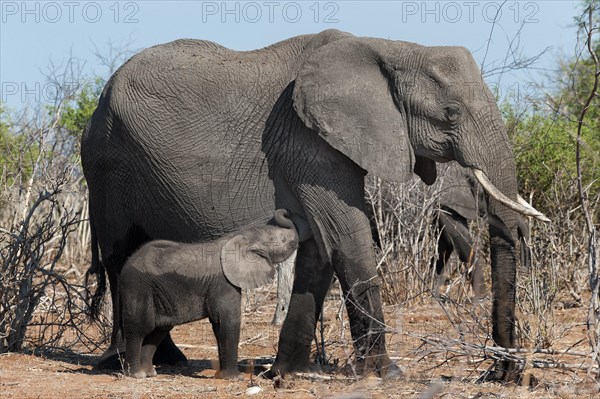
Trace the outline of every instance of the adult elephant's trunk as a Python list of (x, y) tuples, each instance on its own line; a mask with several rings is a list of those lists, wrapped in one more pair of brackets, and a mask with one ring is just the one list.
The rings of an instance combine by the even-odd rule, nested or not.
[[(498, 327), (492, 334), (497, 345), (511, 348), (514, 344), (514, 333), (513, 329), (516, 268), (516, 246), (515, 242), (517, 221), (515, 212), (495, 199), (490, 195), (488, 210), (489, 233), (491, 250), (492, 280), (494, 295), (493, 319), (498, 322), (493, 324)], [(511, 197), (516, 198), (516, 192), (511, 193), (515, 186), (498, 181), (494, 186)]]
[[(532, 216), (545, 218), (542, 214), (530, 207), (526, 207), (518, 203), (516, 172), (512, 156), (497, 154), (486, 164), (483, 170), (473, 168), (474, 175), (488, 194), (488, 214), (492, 276), (493, 307), (492, 311), (493, 331), (493, 339), (497, 345), (510, 348), (515, 346), (515, 324), (516, 266), (517, 211)], [(494, 378), (511, 379), (513, 367), (512, 363), (506, 362), (498, 365)], [(507, 151), (510, 152), (508, 143), (506, 143)]]

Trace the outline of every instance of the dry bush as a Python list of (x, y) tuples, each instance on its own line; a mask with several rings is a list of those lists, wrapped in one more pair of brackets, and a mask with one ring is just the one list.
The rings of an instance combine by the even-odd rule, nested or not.
[[(450, 276), (449, 288), (444, 296), (433, 291), (435, 271), (431, 264), (436, 260), (437, 235), (434, 223), (435, 213), (439, 207), (438, 203), (440, 182), (428, 188), (416, 180), (404, 185), (384, 183), (372, 177), (367, 186), (367, 198), (371, 207), (380, 242), (378, 250), (378, 270), (381, 278), (382, 296), (386, 303), (410, 307), (432, 300), (440, 306), (453, 328), (439, 335), (433, 334), (435, 329), (426, 330), (419, 338), (424, 342), (418, 353), (430, 359), (434, 352), (443, 358), (442, 363), (453, 357), (468, 357), (470, 363), (485, 364), (491, 359), (509, 358), (524, 366), (523, 353), (503, 351), (494, 347), (491, 335), (491, 301), (473, 302), (469, 287), (457, 256), (453, 254), (449, 266), (457, 271)], [(590, 293), (587, 268), (587, 251), (588, 241), (585, 222), (579, 210), (579, 204), (572, 200), (573, 188), (560, 189), (557, 184), (553, 193), (554, 199), (550, 204), (548, 195), (545, 199), (552, 213), (548, 214), (553, 223), (546, 224), (529, 220), (530, 238), (528, 243), (532, 253), (532, 265), (529, 269), (518, 265), (517, 294), (517, 334), (519, 346), (545, 356), (559, 353), (553, 347), (572, 330), (585, 325), (585, 319), (577, 323), (563, 324), (556, 321), (555, 312), (563, 309), (586, 306)], [(487, 286), (490, 286), (490, 264), (486, 221), (479, 219), (470, 224), (478, 257), (484, 260)], [(566, 353), (560, 351), (560, 356), (592, 354), (587, 340), (580, 340)], [(536, 360), (535, 367), (560, 367), (552, 359), (543, 361)], [(588, 363), (560, 363), (566, 368), (591, 368)]]
[(573, 197), (573, 188), (559, 189), (560, 185), (555, 185), (552, 193), (544, 198), (547, 205), (553, 197), (548, 216), (553, 221), (549, 224), (531, 223), (530, 245), (532, 254), (532, 266), (530, 270), (520, 269), (518, 287), (519, 330), (521, 338), (521, 345), (539, 348), (548, 348), (577, 325), (561, 325), (555, 321), (554, 310), (584, 307), (590, 294), (588, 282), (587, 257), (587, 241), (585, 223), (579, 209), (579, 204)]
[(75, 347), (93, 352), (106, 338), (108, 322), (105, 318), (95, 324), (88, 320), (87, 309), (88, 290), (85, 283), (87, 266), (89, 262), (89, 229), (87, 221), (87, 193), (74, 149), (72, 136), (59, 126), (63, 101), (57, 101), (55, 107), (43, 107), (31, 116), (25, 113), (11, 127), (12, 133), (22, 138), (22, 146), (7, 155), (18, 161), (4, 163), (1, 178), (0, 207), (0, 352), (27, 350), (46, 351), (55, 349), (68, 350)]
[[(0, 232), (1, 257), (0, 302), (0, 351), (20, 351), (28, 343), (36, 347), (64, 347), (67, 329), (72, 328), (78, 331), (85, 325), (85, 289), (74, 280), (68, 278), (68, 269), (60, 262), (71, 236), (75, 234), (80, 223), (80, 216), (75, 208), (69, 208), (64, 205), (65, 189), (69, 177), (67, 171), (51, 180), (48, 186), (44, 185), (33, 189), (36, 194), (30, 205), (17, 200), (8, 202), (13, 206), (5, 206), (3, 216), (19, 214), (20, 205), (26, 205), (25, 216), (7, 229), (3, 228)], [(18, 197), (17, 190), (13, 196)]]
[(383, 300), (389, 304), (406, 303), (422, 297), (422, 293), (431, 292), (434, 270), (431, 266), (431, 262), (437, 254), (436, 246), (437, 236), (434, 222), (439, 194), (434, 187), (427, 187), (417, 179), (404, 184), (384, 182), (375, 177), (369, 176), (366, 185), (366, 197), (372, 212), (372, 217), (379, 243), (377, 250), (378, 254), (377, 270), (381, 280)]
[[(485, 342), (491, 341), (491, 327), (489, 323), (489, 311), (485, 305), (473, 302), (470, 285), (466, 280), (467, 271), (454, 253), (446, 266), (451, 272), (445, 294), (441, 295), (434, 289), (436, 276), (434, 264), (437, 259), (437, 241), (439, 237), (436, 221), (444, 173), (440, 173), (438, 180), (433, 186), (428, 187), (417, 179), (405, 184), (392, 184), (383, 182), (376, 178), (371, 178), (366, 190), (368, 203), (371, 207), (380, 242), (378, 250), (378, 269), (381, 280), (383, 300), (389, 304), (398, 304), (404, 307), (418, 306), (427, 301), (435, 300), (439, 304), (455, 329), (455, 334), (463, 340), (467, 334), (472, 336), (466, 340)], [(483, 244), (487, 239), (486, 226), (480, 219), (469, 223), (475, 240), (476, 256), (487, 258), (485, 271), (489, 270), (489, 255)]]

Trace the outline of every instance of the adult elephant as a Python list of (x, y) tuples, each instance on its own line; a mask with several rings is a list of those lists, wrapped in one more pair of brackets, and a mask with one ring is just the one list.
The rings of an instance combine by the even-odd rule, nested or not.
[[(277, 208), (287, 208), (309, 224), (312, 237), (301, 243), (297, 254), (295, 279), (289, 311), (281, 330), (277, 355), (271, 373), (308, 369), (311, 343), (327, 289), (335, 271), (343, 289), (358, 364), (384, 374), (396, 368), (386, 353), (383, 317), (371, 235), (363, 196), (365, 175), (368, 170), (387, 180), (404, 181), (416, 172), (427, 184), (436, 181), (435, 162), (456, 161), (477, 171), (495, 197), (518, 211), (539, 215), (537, 211), (517, 204), (515, 169), (509, 141), (497, 107), (469, 51), (459, 47), (426, 47), (406, 42), (358, 37), (334, 29), (317, 34), (298, 36), (255, 51), (237, 52), (208, 41), (180, 40), (146, 49), (130, 59), (108, 81), (82, 140), (82, 163), (89, 187), (90, 219), (110, 285), (115, 319), (110, 345), (102, 360), (123, 349), (123, 335), (119, 328), (118, 275), (128, 255), (149, 239), (166, 239), (185, 242), (214, 239), (246, 226), (265, 223)], [(513, 347), (515, 260), (513, 234), (516, 224), (516, 213), (495, 200), (490, 205), (490, 216), (498, 221), (490, 230), (498, 266), (494, 272), (494, 337), (498, 345)], [(185, 359), (167, 336), (158, 351), (172, 361)], [(92, 271), (98, 268), (98, 249), (94, 249)]]
[[(461, 262), (473, 267), (470, 277), (471, 284), (476, 299), (482, 298), (486, 292), (482, 268), (483, 264), (477, 252), (474, 238), (469, 229), (468, 222), (485, 216), (487, 209), (487, 199), (484, 192), (469, 169), (461, 167), (457, 162), (450, 162), (442, 168), (441, 176), (436, 183), (437, 187), (432, 191), (439, 192), (438, 212), (435, 218), (436, 226), (439, 232), (439, 238), (437, 244), (437, 258), (432, 261), (436, 271), (436, 288), (440, 288), (443, 283), (446, 266), (452, 252), (456, 252)], [(517, 215), (517, 236), (519, 240), (520, 260), (522, 266), (529, 267), (531, 262), (531, 252), (527, 242), (529, 237), (528, 227), (526, 222), (522, 216)], [(494, 269), (498, 265), (492, 265)]]

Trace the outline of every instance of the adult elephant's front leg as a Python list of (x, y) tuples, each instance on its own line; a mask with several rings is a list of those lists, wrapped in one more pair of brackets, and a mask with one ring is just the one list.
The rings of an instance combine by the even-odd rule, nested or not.
[[(390, 377), (399, 374), (398, 368), (390, 359), (386, 352), (385, 341), (385, 325), (379, 287), (379, 280), (376, 270), (375, 257), (372, 246), (356, 245), (349, 243), (341, 247), (340, 255), (334, 258), (334, 268), (343, 290), (355, 351), (357, 363), (356, 371), (360, 374), (366, 374), (370, 372), (377, 372), (383, 377)], [(365, 240), (367, 239), (368, 231), (364, 230)]]
[(286, 318), (281, 329), (277, 357), (274, 364), (269, 373), (270, 377), (294, 371), (306, 371), (311, 369), (312, 365), (309, 359), (316, 326), (316, 322), (322, 310), (323, 302), (329, 288), (333, 275), (333, 269), (329, 264), (322, 262), (317, 245), (313, 238), (300, 244), (297, 254), (293, 289)]
[(334, 270), (339, 280), (344, 294), (356, 356), (361, 371), (376, 371), (383, 375), (397, 368), (388, 357), (385, 347), (384, 321), (381, 303), (375, 256), (369, 222), (364, 210), (362, 180), (350, 184), (355, 176), (348, 176), (346, 185), (338, 186), (340, 190), (350, 190), (347, 194), (324, 189), (320, 185), (303, 186), (304, 193), (300, 197), (315, 201), (305, 201), (305, 209), (315, 238), (302, 244), (298, 253), (296, 276), (288, 314), (281, 331), (279, 350), (272, 374), (309, 368), (309, 356), (317, 319)]

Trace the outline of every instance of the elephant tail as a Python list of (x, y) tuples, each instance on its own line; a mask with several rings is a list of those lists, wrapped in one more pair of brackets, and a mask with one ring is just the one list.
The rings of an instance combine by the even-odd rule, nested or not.
[(90, 212), (90, 219), (91, 251), (92, 257), (90, 266), (86, 273), (85, 280), (85, 286), (89, 294), (88, 285), (88, 280), (91, 275), (96, 275), (97, 283), (97, 287), (88, 306), (87, 312), (92, 320), (97, 320), (101, 306), (106, 290), (106, 277), (105, 268), (102, 261), (100, 260), (99, 251), (95, 227)]

